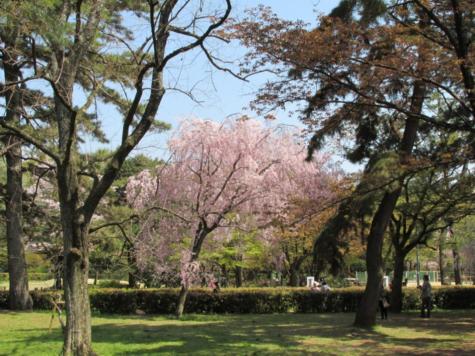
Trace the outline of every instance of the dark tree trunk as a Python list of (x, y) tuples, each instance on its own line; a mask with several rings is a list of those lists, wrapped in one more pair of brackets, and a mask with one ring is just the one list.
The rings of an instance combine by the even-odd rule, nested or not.
[[(91, 317), (88, 290), (89, 261), (88, 238), (88, 233), (90, 217), (86, 218), (84, 213), (79, 207), (79, 189), (77, 159), (74, 133), (75, 127), (74, 123), (75, 117), (59, 98), (55, 96), (55, 104), (58, 127), (61, 162), (58, 162), (57, 173), (57, 179), (60, 207), (61, 222), (63, 238), (63, 277), (65, 304), (67, 312), (63, 349), (63, 355), (93, 355), (91, 340)], [(71, 88), (73, 82), (72, 78), (65, 77), (62, 88)], [(71, 98), (73, 90), (62, 93), (63, 98)]]
[(63, 351), (64, 355), (89, 355), (93, 354), (91, 343), (91, 322), (90, 305), (88, 291), (88, 281), (89, 263), (87, 243), (88, 239), (87, 232), (87, 227), (83, 226), (77, 216), (73, 213), (72, 209), (63, 208), (61, 210), (63, 228), (64, 250), (64, 291), (67, 314)]
[(57, 276), (56, 274), (54, 285), (54, 289), (59, 290), (63, 288), (62, 279), (62, 274), (58, 274)]
[(405, 254), (401, 251), (396, 249), (394, 265), (394, 276), (392, 281), (391, 302), (391, 308), (392, 312), (396, 313), (400, 313), (402, 310), (402, 302), (403, 300), (402, 287), (404, 272), (404, 264)]
[[(399, 182), (395, 182), (398, 186), (385, 194), (373, 218), (367, 244), (366, 262), (368, 278), (365, 290), (355, 317), (355, 326), (368, 327), (375, 325), (378, 299), (380, 286), (382, 281), (382, 251), (384, 235), (392, 214), (402, 190), (403, 177), (400, 177)], [(422, 81), (418, 80), (414, 84), (413, 94), (411, 99), (410, 112), (416, 114), (413, 116), (410, 115), (406, 120), (404, 132), (399, 148), (399, 159), (402, 164), (407, 164), (411, 157), (413, 147), (416, 140), (419, 126), (419, 120), (417, 115), (421, 113), (426, 93), (426, 84)], [(424, 60), (423, 56), (420, 56), (418, 64), (418, 69), (423, 66)], [(420, 28), (426, 26), (425, 20), (421, 20), (419, 24)]]
[(63, 288), (62, 277), (63, 279), (63, 267), (62, 269), (63, 260), (62, 256), (59, 256), (54, 258), (54, 278), (55, 276), (54, 289), (55, 289), (59, 290)]
[(79, 251), (74, 249), (70, 249), (65, 259), (68, 266), (65, 270), (64, 285), (65, 298), (67, 313), (66, 329), (65, 330), (63, 352), (66, 355), (88, 355), (93, 354), (91, 344), (91, 323), (90, 306), (87, 283), (88, 281), (88, 266), (87, 257)]
[(298, 258), (292, 263), (290, 264), (289, 273), (289, 285), (293, 287), (297, 287), (300, 286), (300, 272), (302, 264), (307, 257), (307, 255), (303, 255)]
[[(9, 307), (13, 310), (23, 310), (32, 308), (32, 300), (28, 290), (28, 282), (27, 267), (24, 248), (22, 222), (22, 208), (23, 204), (22, 197), (23, 192), (22, 183), (22, 153), (21, 140), (13, 136), (6, 136), (4, 142), (7, 149), (6, 153), (7, 179), (5, 203), (5, 209), (8, 264), (9, 278)], [(6, 37), (6, 50), (2, 59), (2, 63), (4, 71), (5, 83), (17, 82), (20, 78), (20, 70), (17, 64), (17, 59), (15, 54), (15, 44), (17, 36), (16, 29), (10, 34), (11, 38)], [(6, 105), (5, 121), (14, 126), (20, 123), (21, 95), (19, 85), (9, 86), (4, 92), (4, 97)]]
[(242, 267), (238, 266), (236, 266), (235, 269), (235, 284), (236, 288), (240, 288), (242, 287), (243, 279), (243, 271)]
[(220, 266), (221, 268), (222, 277), (221, 280), (221, 286), (224, 287), (228, 287), (228, 282), (229, 278), (228, 271), (225, 264), (224, 264)]
[(462, 285), (461, 270), (460, 255), (457, 247), (455, 246), (452, 251), (453, 255), (454, 263), (453, 262), (454, 272), (454, 280), (456, 285)]
[(135, 275), (132, 271), (129, 271), (128, 276), (128, 287), (131, 288), (136, 288), (137, 286), (137, 279)]
[(128, 273), (128, 284), (129, 288), (136, 288), (137, 286), (137, 277), (136, 260), (133, 248), (134, 247), (129, 244), (127, 244), (127, 260), (129, 272)]
[(27, 267), (24, 249), (22, 223), (22, 173), (21, 142), (16, 138), (10, 136), (7, 144), (17, 144), (9, 149), (6, 154), (7, 172), (6, 205), (6, 227), (8, 258), (9, 284), (9, 307), (13, 310), (24, 310), (32, 308), (32, 300), (28, 288), (28, 280)]
[(299, 270), (295, 269), (296, 268), (292, 268), (290, 269), (289, 278), (289, 286), (296, 287), (300, 286), (299, 285), (300, 280), (299, 275)]
[(246, 270), (246, 275), (245, 279), (249, 282), (257, 283), (258, 281), (258, 273), (253, 269), (249, 270)]
[(382, 267), (382, 251), (384, 234), (401, 191), (401, 187), (391, 192), (386, 193), (383, 198), (373, 219), (370, 232), (368, 237), (366, 257), (367, 277), (366, 287), (355, 317), (355, 326), (368, 327), (375, 325), (380, 290), (383, 274)]
[(442, 285), (446, 285), (445, 268), (444, 254), (445, 242), (444, 234), (441, 231), (439, 238), (439, 252), (438, 250), (439, 256), (439, 270), (441, 283)]

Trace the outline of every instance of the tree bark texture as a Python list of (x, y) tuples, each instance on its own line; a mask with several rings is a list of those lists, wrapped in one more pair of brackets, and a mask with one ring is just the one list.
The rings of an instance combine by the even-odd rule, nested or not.
[[(32, 300), (28, 288), (28, 278), (24, 244), (22, 223), (23, 219), (22, 212), (23, 203), (22, 196), (23, 191), (22, 182), (22, 143), (20, 139), (14, 136), (6, 135), (4, 143), (8, 148), (6, 152), (7, 183), (6, 187), (5, 208), (7, 246), (9, 281), (9, 307), (13, 310), (23, 310), (32, 308)], [(6, 111), (5, 120), (14, 126), (20, 122), (21, 102), (21, 96), (20, 89), (18, 85), (6, 87), (5, 94)], [(12, 42), (6, 44), (7, 49), (4, 53), (2, 62), (4, 71), (5, 83), (17, 82), (20, 78), (20, 72), (14, 50), (16, 34), (12, 34), (11, 38), (6, 38)]]
[(382, 259), (383, 237), (395, 206), (401, 192), (401, 186), (393, 191), (385, 193), (383, 198), (373, 219), (370, 232), (367, 241), (366, 263), (367, 271), (367, 280), (366, 287), (355, 317), (355, 326), (366, 327), (370, 327), (375, 324), (380, 290), (383, 275), (382, 266)]
[(453, 255), (453, 260), (454, 260), (453, 264), (454, 270), (454, 280), (456, 285), (462, 285), (461, 269), (460, 256), (457, 246), (455, 246), (452, 251)]
[(67, 173), (74, 170), (60, 168), (59, 184), (61, 211), (61, 220), (63, 232), (64, 256), (64, 291), (67, 314), (63, 351), (64, 355), (88, 355), (93, 354), (91, 343), (91, 326), (90, 305), (88, 291), (88, 274), (89, 270), (87, 224), (85, 224), (82, 215), (78, 213), (77, 204), (78, 187), (75, 174)]
[(441, 283), (442, 285), (446, 285), (447, 284), (446, 280), (445, 271), (445, 259), (444, 255), (445, 243), (445, 238), (443, 233), (440, 233), (439, 240), (439, 247), (438, 251), (439, 255), (439, 270)]
[[(383, 273), (382, 268), (382, 251), (384, 236), (386, 230), (397, 202), (402, 190), (403, 178), (401, 178), (395, 188), (386, 192), (373, 218), (367, 241), (366, 264), (368, 277), (366, 287), (356, 314), (354, 325), (362, 327), (370, 327), (375, 325), (379, 294), (380, 287), (382, 282)], [(417, 115), (407, 117), (404, 133), (399, 148), (399, 156), (401, 164), (406, 164), (410, 159), (411, 154), (417, 135), (419, 124), (419, 120), (417, 116), (422, 110), (424, 100), (426, 92), (426, 84), (422, 81), (415, 81), (414, 86), (410, 109), (410, 112)]]
[(289, 272), (289, 285), (294, 287), (298, 287), (300, 284), (300, 272), (302, 264), (305, 260), (307, 257), (306, 253), (305, 255), (300, 256), (293, 261), (290, 265)]
[[(191, 252), (192, 252), (190, 260), (190, 264), (198, 260), (203, 242), (206, 236), (212, 231), (206, 227), (201, 222), (197, 230)], [(189, 289), (188, 283), (182, 281), (182, 285), (180, 291), (177, 303), (176, 315), (179, 319), (183, 315), (186, 301)]]
[(405, 254), (401, 251), (396, 250), (395, 256), (394, 267), (394, 276), (392, 281), (391, 302), (391, 311), (395, 313), (399, 313), (402, 311), (403, 299), (402, 286), (404, 274), (404, 266)]
[(238, 266), (236, 266), (235, 269), (235, 284), (236, 288), (238, 288), (242, 287), (243, 279), (243, 272), (242, 267)]
[(22, 172), (21, 143), (19, 139), (10, 136), (9, 144), (18, 143), (6, 152), (7, 174), (6, 205), (6, 227), (8, 258), (9, 284), (9, 306), (11, 310), (22, 310), (31, 309), (33, 304), (28, 288), (28, 278), (24, 244), (23, 241), (22, 216)]
[(289, 282), (289, 286), (296, 287), (300, 286), (299, 285), (300, 280), (299, 275), (299, 270), (295, 269), (296, 268), (292, 268), (290, 269)]
[(137, 276), (136, 259), (133, 246), (129, 243), (126, 243), (126, 249), (128, 268), (129, 269), (128, 276), (128, 284), (129, 288), (136, 288), (137, 286)]

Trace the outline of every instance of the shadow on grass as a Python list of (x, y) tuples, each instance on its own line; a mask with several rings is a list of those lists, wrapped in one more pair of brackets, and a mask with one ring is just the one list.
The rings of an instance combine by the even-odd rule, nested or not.
[[(100, 324), (92, 326), (94, 343), (116, 345), (117, 354), (140, 355), (163, 353), (199, 353), (204, 354), (247, 353), (315, 352), (319, 351), (338, 354), (354, 352), (369, 354), (385, 352), (403, 354), (433, 354), (464, 355), (475, 354), (475, 344), (460, 345), (463, 335), (473, 333), (475, 329), (475, 319), (473, 313), (464, 316), (463, 312), (436, 313), (431, 320), (417, 318), (417, 314), (405, 314), (393, 316), (375, 329), (360, 329), (352, 327), (353, 314), (312, 314), (216, 316), (190, 315), (179, 321), (171, 318), (140, 317), (114, 316), (101, 316)], [(57, 334), (48, 337), (58, 338)]]
[(420, 318), (418, 312), (406, 313), (392, 316), (393, 322), (387, 325), (389, 327), (404, 327), (425, 330), (437, 334), (443, 333), (447, 334), (471, 332), (475, 331), (475, 311), (461, 311), (453, 310), (451, 311), (437, 311), (432, 314), (432, 318)]

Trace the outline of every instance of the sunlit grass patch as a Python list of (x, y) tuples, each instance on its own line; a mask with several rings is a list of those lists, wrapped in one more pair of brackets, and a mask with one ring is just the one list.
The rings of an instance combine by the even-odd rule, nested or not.
[[(93, 338), (94, 350), (101, 355), (122, 355), (175, 354), (179, 353), (204, 355), (215, 354), (293, 354), (320, 353), (337, 355), (408, 354), (420, 354), (424, 352), (444, 354), (466, 354), (475, 353), (475, 310), (465, 311), (438, 311), (431, 320), (421, 319), (414, 312), (390, 317), (388, 321), (381, 322), (371, 330), (359, 329), (352, 326), (354, 314), (284, 314), (212, 315), (186, 315), (179, 319), (172, 316), (99, 315), (93, 317)], [(51, 314), (47, 312), (27, 312), (17, 313), (0, 311), (0, 355), (54, 355), (60, 353), (62, 338), (58, 322), (54, 321), (52, 331), (47, 331)]]

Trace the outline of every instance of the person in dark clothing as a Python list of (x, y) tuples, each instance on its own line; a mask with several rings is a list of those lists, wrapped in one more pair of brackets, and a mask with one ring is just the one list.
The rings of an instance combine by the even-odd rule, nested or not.
[(383, 320), (388, 319), (388, 312), (389, 304), (387, 298), (387, 294), (383, 283), (381, 283), (380, 293), (379, 302), (379, 307), (381, 315), (381, 319)]
[(432, 307), (432, 288), (429, 280), (429, 276), (428, 275), (424, 275), (423, 279), (423, 283), (421, 289), (421, 317), (425, 317), (430, 318), (431, 311)]

